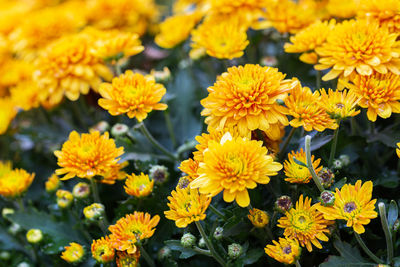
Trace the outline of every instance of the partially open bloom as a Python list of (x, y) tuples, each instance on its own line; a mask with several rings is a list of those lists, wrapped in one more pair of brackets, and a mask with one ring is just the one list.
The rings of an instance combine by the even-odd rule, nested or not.
[(149, 195), (152, 193), (154, 184), (154, 180), (150, 180), (148, 175), (142, 173), (139, 175), (134, 175), (136, 174), (128, 175), (127, 174), (127, 179), (126, 179), (124, 188), (127, 194), (132, 196), (139, 197), (144, 197)]
[(203, 194), (199, 193), (197, 189), (190, 189), (190, 187), (185, 188), (178, 188), (171, 192), (171, 196), (168, 197), (169, 202), (168, 205), (170, 210), (164, 212), (166, 219), (174, 220), (177, 227), (184, 228), (189, 224), (195, 221), (205, 220), (206, 215), (205, 213), (212, 199)]
[(72, 192), (74, 197), (78, 199), (83, 199), (88, 197), (91, 191), (90, 188), (89, 184), (83, 182), (79, 182), (73, 187), (73, 191)]
[[(286, 177), (285, 180), (291, 183), (307, 183), (311, 180), (312, 176), (310, 172), (307, 167), (301, 165), (294, 161), (294, 158), (302, 163), (306, 164), (306, 154), (301, 147), (300, 151), (293, 151), (288, 154), (288, 159), (284, 163), (284, 172)], [(315, 159), (313, 154), (311, 158), (313, 167), (317, 173), (323, 168), (319, 165), (321, 160), (322, 159)]]
[(63, 252), (62, 251), (61, 258), (69, 263), (76, 263), (81, 261), (82, 260), (85, 253), (85, 252), (84, 248), (80, 244), (73, 242), (72, 242), (68, 245), (70, 246), (66, 246), (64, 251)]
[(152, 110), (166, 110), (167, 104), (159, 103), (166, 92), (165, 88), (162, 84), (156, 83), (152, 76), (144, 76), (138, 73), (134, 73), (129, 70), (114, 79), (113, 78), (112, 83), (102, 83), (99, 91), (102, 97), (98, 102), (101, 107), (109, 111), (110, 114), (114, 116), (120, 115), (126, 113), (129, 118), (136, 118), (139, 122), (143, 121)]
[(302, 247), (306, 246), (307, 250), (311, 252), (312, 250), (312, 244), (318, 248), (323, 248), (319, 241), (328, 241), (327, 233), (329, 233), (327, 226), (333, 223), (327, 220), (325, 220), (322, 213), (318, 211), (320, 204), (318, 203), (311, 206), (311, 199), (306, 196), (303, 202), (303, 195), (300, 195), (299, 199), (296, 203), (296, 207), (291, 209), (284, 214), (286, 215), (278, 220), (278, 227), (284, 228), (284, 234), (286, 238), (297, 239)]
[(400, 43), (396, 42), (398, 34), (394, 33), (389, 33), (388, 29), (384, 27), (380, 27), (378, 23), (374, 21), (368, 22), (365, 20), (349, 20), (337, 25), (329, 35), (323, 46), (316, 49), (316, 51), (320, 57), (319, 64), (314, 66), (317, 70), (332, 69), (321, 78), (325, 81), (333, 79), (339, 76), (349, 77), (352, 73), (357, 73), (361, 75), (370, 75), (375, 71), (384, 74), (389, 71), (399, 75), (400, 73)]
[(344, 90), (340, 91), (334, 91), (329, 88), (327, 93), (324, 88), (320, 90), (321, 98), (321, 103), (324, 108), (329, 115), (334, 119), (345, 119), (349, 117), (353, 117), (359, 114), (361, 110), (356, 110), (356, 107), (359, 101), (359, 97), (352, 91), (348, 91)]
[(156, 215), (151, 218), (151, 214), (140, 212), (135, 211), (133, 214), (129, 214), (124, 217), (120, 219), (113, 225), (109, 226), (109, 231), (111, 232), (110, 239), (112, 243), (114, 248), (119, 251), (125, 251), (128, 253), (135, 253), (137, 250), (136, 244), (137, 240), (142, 240), (151, 237), (154, 233), (156, 229), (155, 228), (160, 220), (160, 216)]
[(81, 178), (85, 178), (90, 179), (97, 175), (102, 176), (108, 173), (110, 169), (118, 165), (119, 156), (123, 155), (123, 147), (117, 148), (113, 139), (109, 139), (108, 131), (102, 135), (97, 131), (91, 132), (93, 133), (79, 135), (75, 130), (69, 134), (69, 139), (63, 144), (62, 149), (54, 152), (55, 155), (58, 159), (58, 164), (61, 168), (56, 170), (57, 175), (66, 175), (60, 179), (65, 180), (77, 176)]
[(358, 105), (363, 108), (367, 108), (367, 116), (370, 121), (376, 121), (378, 115), (380, 118), (389, 118), (392, 113), (400, 113), (400, 76), (390, 73), (385, 74), (375, 73), (373, 75), (367, 76), (356, 75), (351, 78), (349, 82), (344, 82), (344, 85), (350, 89), (356, 96), (360, 98)]
[(83, 210), (84, 217), (90, 221), (95, 221), (101, 219), (105, 214), (105, 208), (103, 204), (99, 203), (93, 203), (90, 205), (85, 207)]
[(101, 239), (93, 240), (91, 247), (92, 256), (97, 262), (102, 263), (106, 263), (110, 262), (114, 259), (115, 255), (115, 251), (110, 241), (108, 236), (104, 237), (99, 238)]
[(253, 225), (254, 226), (258, 228), (262, 228), (266, 226), (269, 222), (269, 217), (266, 211), (265, 211), (258, 209), (254, 208), (250, 210), (249, 209), (249, 213), (247, 216)]
[(235, 200), (239, 206), (246, 207), (251, 203), (247, 189), (254, 189), (258, 183), (263, 184), (269, 183), (271, 176), (277, 175), (277, 172), (282, 169), (282, 165), (278, 162), (274, 162), (272, 157), (268, 154), (268, 150), (263, 146), (261, 141), (250, 140), (240, 137), (234, 138), (228, 133), (223, 136), (220, 142), (212, 141), (208, 143), (208, 149), (204, 154), (204, 162), (201, 163), (198, 170), (199, 177), (194, 180), (190, 183), (191, 188), (199, 188), (200, 193), (208, 195), (212, 197), (223, 191), (223, 197), (226, 202), (231, 202)]
[(287, 264), (294, 264), (296, 260), (300, 257), (301, 251), (301, 246), (300, 248), (299, 243), (296, 239), (286, 238), (279, 238), (279, 242), (278, 242), (272, 239), (273, 245), (270, 244), (265, 247), (265, 253), (276, 260), (282, 263)]
[(284, 80), (285, 75), (279, 72), (277, 68), (263, 67), (256, 65), (249, 64), (242, 66), (229, 68), (228, 71), (220, 75), (214, 85), (208, 88), (209, 95), (204, 99), (200, 101), (204, 108), (202, 115), (207, 117), (205, 121), (210, 127), (217, 130), (237, 126), (240, 134), (244, 135), (253, 130), (259, 129), (266, 132), (272, 124), (280, 123), (284, 125), (288, 124), (287, 118), (284, 114), (285, 108), (275, 102), (278, 100), (284, 100), (291, 89), (299, 83), (297, 80)]
[(365, 232), (364, 225), (370, 224), (370, 220), (377, 217), (377, 213), (375, 210), (376, 199), (371, 200), (372, 196), (373, 183), (369, 180), (363, 184), (361, 180), (358, 180), (355, 185), (345, 184), (340, 190), (336, 188), (334, 205), (329, 207), (318, 206), (318, 210), (322, 212), (326, 220), (334, 220), (338, 219), (347, 221), (347, 227), (353, 227), (353, 229), (356, 233), (361, 234)]
[(28, 188), (31, 184), (36, 174), (31, 174), (26, 171), (22, 169), (12, 169), (10, 163), (4, 163), (0, 161), (0, 195), (4, 197), (12, 198), (17, 197), (24, 193)]
[(391, 33), (400, 33), (400, 2), (396, 0), (369, 0), (367, 1), (362, 1), (357, 15), (359, 18), (377, 20), (381, 26), (388, 28)]
[(60, 208), (64, 209), (69, 207), (72, 203), (73, 199), (73, 196), (71, 192), (66, 190), (59, 189), (56, 193), (57, 200), (57, 204)]
[(140, 251), (138, 250), (137, 249), (135, 253), (129, 253), (118, 251), (117, 252), (117, 256), (116, 263), (117, 267), (138, 267), (139, 265)]

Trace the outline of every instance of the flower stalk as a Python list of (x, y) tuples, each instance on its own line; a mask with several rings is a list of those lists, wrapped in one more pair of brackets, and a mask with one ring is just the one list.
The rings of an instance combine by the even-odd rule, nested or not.
[(387, 263), (390, 264), (392, 263), (393, 259), (393, 244), (392, 235), (389, 229), (388, 220), (387, 222), (386, 208), (384, 203), (382, 202), (381, 202), (378, 204), (379, 214), (381, 218), (382, 228), (384, 232), (386, 240), (387, 250)]
[(209, 250), (212, 256), (220, 265), (225, 267), (226, 265), (224, 261), (220, 255), (219, 256), (211, 242), (207, 236), (200, 222), (199, 221), (195, 221), (196, 226), (201, 235), (205, 242), (207, 247)]
[(364, 242), (360, 236), (360, 235), (355, 232), (354, 233), (356, 238), (359, 244), (364, 251), (372, 260), (378, 264), (383, 264), (384, 262), (380, 259), (373, 253), (371, 252)]
[(282, 159), (284, 157), (285, 153), (286, 150), (295, 132), (297, 128), (293, 127), (289, 133), (289, 134), (285, 140), (283, 144), (282, 149), (280, 150), (279, 157), (277, 158)]
[(335, 156), (338, 139), (338, 135), (341, 121), (339, 119), (337, 123), (338, 125), (338, 126), (334, 131), (333, 139), (331, 147), (330, 155), (328, 163), (328, 166), (331, 167)]
[(318, 188), (321, 193), (324, 191), (324, 188), (321, 183), (320, 180), (317, 175), (312, 164), (311, 153), (311, 136), (307, 135), (305, 138), (305, 148), (307, 164), (307, 168), (308, 168), (312, 176), (314, 182)]
[(156, 267), (155, 262), (153, 260), (143, 247), (141, 243), (138, 243), (138, 246), (140, 250), (141, 254), (145, 260), (147, 262), (148, 266), (152, 267)]

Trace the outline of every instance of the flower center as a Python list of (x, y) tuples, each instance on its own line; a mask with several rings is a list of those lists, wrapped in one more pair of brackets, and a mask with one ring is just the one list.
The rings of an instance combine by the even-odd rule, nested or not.
[(292, 246), (287, 246), (285, 247), (284, 247), (282, 251), (283, 251), (284, 254), (290, 254), (292, 252), (291, 247)]
[(344, 205), (344, 210), (346, 213), (350, 213), (355, 210), (357, 206), (356, 205), (354, 202), (349, 202)]
[(342, 103), (338, 103), (337, 102), (336, 107), (340, 109), (344, 108), (344, 104)]
[(300, 216), (298, 219), (298, 222), (302, 224), (306, 221), (305, 217), (304, 216)]

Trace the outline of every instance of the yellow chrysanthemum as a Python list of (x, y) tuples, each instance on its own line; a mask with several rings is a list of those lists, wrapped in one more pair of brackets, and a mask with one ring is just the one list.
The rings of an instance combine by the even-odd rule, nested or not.
[[(294, 157), (297, 160), (306, 164), (306, 154), (301, 147), (300, 151), (293, 151), (288, 154), (288, 160), (285, 160), (284, 165), (285, 181), (292, 183), (307, 183), (311, 180), (312, 176), (310, 172), (307, 167), (300, 165), (294, 161)], [(324, 168), (318, 164), (320, 164), (321, 159), (315, 159), (313, 154), (311, 158), (313, 167), (317, 173)]]
[(163, 48), (169, 49), (174, 47), (184, 41), (189, 37), (190, 33), (202, 17), (199, 12), (191, 12), (193, 13), (188, 13), (176, 15), (168, 18), (159, 25), (161, 31), (156, 35), (155, 40), (156, 44)]
[(208, 195), (212, 197), (223, 191), (223, 197), (226, 202), (231, 202), (235, 200), (239, 206), (246, 207), (251, 203), (247, 189), (254, 189), (258, 183), (263, 184), (267, 184), (270, 180), (269, 176), (277, 175), (277, 172), (282, 169), (282, 165), (278, 162), (274, 162), (272, 157), (268, 153), (267, 148), (263, 147), (261, 141), (248, 140), (240, 137), (234, 138), (228, 133), (223, 136), (221, 142), (211, 141), (208, 144), (208, 149), (204, 153), (204, 162), (201, 163), (198, 170), (199, 177), (194, 180), (190, 183), (191, 188), (199, 188), (200, 193)]
[(368, 109), (367, 114), (369, 121), (376, 121), (378, 115), (380, 118), (389, 118), (392, 113), (400, 113), (400, 76), (390, 73), (385, 74), (375, 73), (372, 76), (366, 76), (356, 75), (350, 79), (350, 82), (339, 80), (339, 83), (343, 84), (360, 99), (357, 105)]
[(397, 145), (396, 152), (396, 153), (400, 159), (400, 142), (395, 145)]
[(0, 195), (4, 197), (12, 198), (17, 197), (24, 193), (28, 188), (31, 184), (34, 178), (35, 174), (31, 174), (26, 171), (22, 169), (12, 169), (9, 162), (4, 163), (0, 161)]
[(334, 29), (329, 35), (323, 46), (315, 49), (320, 58), (318, 65), (315, 65), (315, 69), (322, 70), (332, 68), (329, 72), (321, 78), (325, 81), (333, 79), (339, 76), (347, 77), (353, 73), (357, 73), (361, 75), (371, 75), (374, 70), (384, 74), (389, 71), (399, 75), (400, 73), (400, 43), (396, 41), (398, 34), (390, 33), (386, 27), (380, 27), (376, 21), (369, 22), (365, 20), (349, 20), (336, 25)]
[(329, 233), (327, 226), (333, 223), (333, 222), (324, 219), (323, 214), (318, 211), (320, 204), (318, 203), (311, 206), (311, 199), (306, 196), (303, 202), (303, 195), (300, 195), (299, 199), (296, 203), (296, 207), (291, 209), (284, 214), (286, 215), (278, 220), (278, 227), (284, 228), (284, 234), (286, 238), (297, 239), (302, 247), (306, 247), (308, 251), (312, 252), (312, 244), (321, 250), (322, 246), (319, 241), (328, 241), (327, 233)]
[(110, 262), (114, 259), (115, 255), (115, 251), (110, 241), (108, 236), (104, 237), (99, 238), (101, 239), (93, 240), (91, 247), (92, 256), (97, 262), (102, 263), (106, 263)]
[(79, 135), (75, 130), (69, 134), (69, 139), (63, 144), (62, 149), (54, 152), (55, 155), (58, 159), (58, 165), (62, 168), (55, 170), (57, 175), (65, 175), (62, 180), (70, 179), (76, 176), (89, 179), (97, 175), (102, 176), (108, 173), (111, 168), (115, 167), (118, 163), (119, 158), (124, 152), (123, 147), (117, 148), (114, 140), (109, 138), (108, 132), (106, 132), (102, 135), (97, 131), (91, 132), (93, 133)]
[(269, 222), (269, 217), (266, 211), (265, 211), (258, 209), (254, 208), (250, 210), (249, 209), (249, 213), (247, 216), (253, 225), (254, 226), (258, 228), (262, 228), (266, 226)]
[(19, 83), (14, 87), (10, 89), (10, 96), (13, 103), (15, 103), (16, 107), (20, 108), (24, 110), (30, 110), (30, 109), (39, 107), (40, 103), (39, 98), (39, 93), (40, 95), (39, 89), (36, 83), (31, 80), (27, 81), (23, 81)]
[(301, 246), (300, 248), (299, 243), (296, 239), (284, 238), (279, 238), (279, 242), (272, 240), (273, 244), (274, 245), (267, 245), (264, 250), (267, 255), (282, 263), (287, 264), (294, 264), (296, 260), (300, 257), (301, 251)]
[[(0, 94), (4, 89), (2, 88), (9, 88), (17, 86), (20, 82), (31, 81), (34, 68), (33, 64), (27, 61), (16, 59), (11, 58), (7, 58), (3, 64), (0, 64)], [(5, 94), (8, 95), (9, 93)]]
[(325, 42), (327, 37), (334, 27), (336, 23), (334, 19), (330, 21), (318, 21), (305, 28), (301, 30), (295, 35), (290, 37), (290, 43), (285, 43), (284, 48), (286, 53), (302, 53), (300, 60), (306, 63), (311, 64), (317, 64), (317, 56), (314, 50), (319, 47)]
[(197, 221), (203, 220), (207, 217), (205, 213), (212, 199), (201, 193), (196, 189), (190, 189), (190, 187), (185, 188), (176, 188), (176, 192), (175, 190), (171, 192), (171, 196), (167, 197), (169, 201), (168, 206), (170, 210), (164, 212), (166, 218), (175, 221), (176, 226), (180, 228), (184, 228), (192, 222)]
[(355, 16), (357, 12), (357, 11), (360, 7), (360, 0), (329, 0), (326, 6), (326, 8), (330, 16), (340, 18), (351, 18)]
[(358, 180), (355, 185), (345, 184), (340, 190), (336, 188), (334, 205), (329, 207), (318, 206), (318, 210), (323, 213), (325, 219), (330, 220), (334, 220), (338, 219), (343, 220), (347, 220), (347, 227), (353, 227), (353, 229), (356, 233), (361, 234), (365, 232), (364, 225), (370, 224), (370, 220), (377, 217), (377, 213), (375, 210), (376, 199), (371, 200), (372, 196), (373, 184), (371, 181), (367, 181), (362, 186), (362, 181)]
[(7, 130), (11, 122), (17, 114), (17, 110), (13, 102), (10, 98), (0, 98), (0, 135), (5, 133)]
[(396, 0), (360, 0), (361, 3), (359, 11), (357, 14), (359, 18), (366, 19), (371, 19), (379, 21), (381, 26), (388, 27), (390, 32), (395, 33), (400, 33), (400, 1)]
[[(285, 75), (274, 68), (248, 64), (243, 66), (229, 68), (228, 71), (219, 76), (215, 84), (207, 89), (210, 94), (204, 99), (200, 101), (204, 108), (201, 114), (207, 117), (205, 121), (210, 127), (217, 130), (237, 126), (240, 134), (245, 136), (250, 131), (258, 129), (264, 131), (268, 131), (270, 126), (279, 122), (284, 125), (288, 124), (287, 118), (284, 114), (285, 108), (277, 103), (277, 100), (284, 100), (287, 96), (288, 92), (299, 83), (297, 80), (284, 80)], [(275, 129), (279, 130), (279, 127)]]
[(73, 242), (68, 245), (70, 246), (65, 246), (65, 250), (62, 252), (61, 257), (61, 258), (69, 263), (75, 263), (79, 262), (83, 259), (85, 252), (85, 251), (82, 245), (81, 245), (77, 243)]
[(219, 16), (213, 16), (205, 21), (192, 32), (192, 51), (201, 50), (205, 50), (208, 55), (220, 59), (231, 59), (240, 57), (244, 54), (244, 50), (250, 42), (247, 39), (246, 28), (241, 25), (240, 22), (234, 19), (227, 17), (220, 18)]
[(50, 193), (56, 191), (60, 186), (61, 182), (59, 178), (56, 174), (52, 174), (45, 183), (45, 187), (46, 191)]
[(111, 115), (115, 116), (126, 113), (130, 119), (135, 117), (140, 123), (147, 117), (147, 114), (153, 110), (166, 110), (167, 104), (159, 103), (166, 92), (165, 88), (162, 84), (156, 83), (152, 76), (144, 76), (138, 73), (134, 73), (129, 70), (114, 79), (113, 78), (112, 83), (102, 83), (99, 91), (102, 97), (98, 102), (101, 107), (109, 111)]
[(150, 180), (148, 175), (146, 173), (146, 175), (142, 173), (139, 175), (131, 174), (133, 175), (127, 175), (127, 179), (126, 179), (124, 188), (127, 194), (132, 196), (139, 197), (144, 197), (149, 195), (152, 193), (154, 184), (154, 180)]
[(312, 93), (310, 88), (307, 87), (297, 86), (285, 100), (285, 104), (287, 108), (288, 115), (290, 115), (293, 117), (290, 123), (291, 126), (296, 128), (301, 126), (307, 131), (317, 130), (321, 132), (328, 128), (329, 129), (336, 129), (338, 126), (336, 120), (332, 119), (321, 104), (321, 97), (318, 91)]
[(117, 251), (117, 256), (116, 263), (117, 267), (139, 267), (139, 261), (140, 255), (141, 255), (139, 250), (138, 250), (134, 253), (129, 253)]
[(34, 74), (34, 79), (37, 83), (41, 91), (40, 99), (45, 107), (52, 107), (58, 104), (62, 99), (64, 95), (69, 99), (73, 101), (77, 100), (81, 94), (87, 94), (90, 88), (97, 90), (103, 79), (107, 80), (111, 80), (112, 74), (108, 68), (104, 64), (101, 58), (93, 54), (92, 50), (93, 44), (93, 38), (85, 32), (80, 34), (63, 37), (54, 42), (49, 45), (38, 59), (36, 63), (36, 70)]
[(340, 91), (334, 91), (329, 88), (327, 93), (324, 88), (320, 90), (321, 98), (321, 104), (325, 109), (326, 112), (334, 119), (344, 119), (349, 117), (353, 117), (359, 114), (361, 110), (356, 110), (356, 107), (359, 101), (359, 97), (352, 91), (348, 91), (344, 90)]
[(135, 244), (137, 240), (141, 240), (149, 238), (153, 235), (156, 229), (155, 228), (160, 220), (160, 216), (156, 215), (151, 218), (151, 214), (140, 212), (135, 211), (133, 214), (129, 214), (124, 217), (120, 219), (113, 225), (109, 226), (109, 230), (112, 234), (109, 236), (114, 248), (119, 251), (125, 251), (130, 254), (136, 252), (137, 248)]
[(191, 181), (197, 178), (198, 176), (197, 171), (199, 167), (199, 161), (195, 160), (189, 158), (189, 159), (182, 161), (179, 167), (179, 169), (183, 172), (188, 175), (187, 178)]

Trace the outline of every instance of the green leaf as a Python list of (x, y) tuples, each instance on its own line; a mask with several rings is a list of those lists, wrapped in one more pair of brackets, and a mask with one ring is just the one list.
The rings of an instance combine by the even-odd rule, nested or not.
[(338, 188), (336, 189), (341, 189), (343, 186), (347, 181), (347, 177), (344, 177), (344, 178), (340, 180), (334, 184), (333, 189)]
[(395, 201), (393, 200), (392, 199), (389, 205), (388, 214), (388, 224), (390, 229), (392, 229), (394, 224), (398, 217), (398, 207)]
[(258, 261), (260, 257), (264, 254), (264, 250), (262, 249), (250, 249), (246, 254), (244, 261), (244, 265), (249, 265), (254, 263)]
[(375, 264), (367, 261), (361, 256), (359, 250), (356, 248), (345, 242), (339, 241), (335, 241), (334, 246), (340, 254), (340, 256), (329, 256), (328, 261), (321, 264), (320, 267), (333, 267), (340, 266), (344, 267), (369, 266), (375, 266)]
[(3, 250), (15, 250), (24, 251), (24, 249), (13, 236), (9, 235), (7, 231), (4, 228), (0, 227), (0, 248)]
[(178, 251), (182, 253), (180, 254), (179, 258), (182, 259), (186, 259), (191, 257), (197, 254), (193, 249), (183, 247), (180, 242), (181, 241), (175, 240), (168, 240), (163, 242), (172, 250)]

